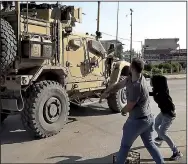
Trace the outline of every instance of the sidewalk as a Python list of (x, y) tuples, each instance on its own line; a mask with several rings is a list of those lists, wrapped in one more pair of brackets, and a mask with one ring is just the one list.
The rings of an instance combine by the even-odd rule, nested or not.
[(187, 74), (181, 74), (173, 75), (175, 74), (171, 75), (166, 75), (164, 76), (168, 79), (182, 79), (187, 78)]

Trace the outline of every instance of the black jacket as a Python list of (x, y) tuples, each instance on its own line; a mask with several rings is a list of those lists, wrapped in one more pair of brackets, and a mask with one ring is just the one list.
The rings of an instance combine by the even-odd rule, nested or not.
[(150, 96), (153, 96), (154, 100), (158, 105), (158, 107), (162, 110), (160, 111), (164, 114), (167, 114), (172, 117), (176, 117), (175, 108), (175, 104), (174, 106), (173, 101), (170, 95), (169, 94), (169, 90), (166, 77), (160, 75), (156, 75), (151, 78), (151, 82), (153, 86), (153, 92), (150, 92)]

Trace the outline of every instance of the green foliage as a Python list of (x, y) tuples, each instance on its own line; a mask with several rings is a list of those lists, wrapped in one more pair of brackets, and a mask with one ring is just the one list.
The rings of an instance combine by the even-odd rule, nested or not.
[(153, 67), (153, 65), (151, 64), (147, 64), (144, 66), (144, 70), (149, 71), (151, 71)]
[(172, 66), (170, 63), (162, 63), (162, 68), (168, 70), (170, 70)]
[(145, 70), (143, 72), (143, 76), (146, 78), (150, 78), (151, 76), (150, 72)]
[(165, 69), (163, 69), (163, 74), (165, 74), (169, 73), (169, 70)]
[(160, 69), (163, 69), (163, 73), (171, 73), (171, 71), (172, 65), (169, 63), (162, 63), (158, 65), (159, 70)]
[(177, 62), (173, 62), (172, 65), (173, 72), (177, 72), (182, 70), (182, 68), (181, 64)]
[(152, 70), (152, 75), (162, 75), (162, 70), (158, 68), (154, 67)]
[(150, 64), (145, 65), (145, 68), (143, 68), (147, 71), (151, 71), (151, 69), (153, 73), (156, 74), (156, 73), (158, 74), (162, 74), (171, 73), (171, 69), (173, 73), (177, 73), (182, 70), (182, 65), (180, 63), (176, 62), (171, 63), (167, 62), (169, 63), (162, 63), (158, 65), (154, 65)]
[(163, 63), (162, 63), (158, 65), (158, 68), (161, 69), (163, 68)]

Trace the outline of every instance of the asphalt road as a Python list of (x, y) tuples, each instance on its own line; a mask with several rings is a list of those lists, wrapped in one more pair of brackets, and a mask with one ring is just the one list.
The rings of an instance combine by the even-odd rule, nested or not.
[[(112, 154), (116, 153), (119, 149), (122, 132), (122, 127), (127, 117), (124, 117), (119, 114), (112, 114), (108, 109), (106, 103), (101, 104), (97, 104), (87, 107), (78, 108), (71, 111), (71, 115), (69, 119), (69, 122), (61, 132), (60, 134), (50, 138), (39, 140), (33, 140), (23, 128), (21, 124), (19, 115), (11, 116), (5, 121), (3, 126), (1, 129), (1, 162), (4, 163), (37, 163), (76, 163), (80, 161), (82, 163), (112, 163)], [(170, 136), (172, 137), (176, 144), (183, 153), (185, 157), (178, 163), (186, 163), (186, 80), (169, 80), (169, 85), (171, 94), (177, 109), (177, 117), (169, 131)], [(151, 157), (144, 147), (139, 137), (135, 142), (132, 148), (141, 153), (142, 163), (152, 162)], [(171, 152), (166, 143), (163, 143), (160, 149), (164, 156), (165, 159), (171, 156)], [(155, 115), (160, 111), (152, 99), (152, 110)]]

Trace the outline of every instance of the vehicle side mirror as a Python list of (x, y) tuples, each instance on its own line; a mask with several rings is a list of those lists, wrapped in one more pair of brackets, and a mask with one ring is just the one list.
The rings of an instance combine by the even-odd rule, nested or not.
[(115, 45), (114, 44), (110, 44), (109, 49), (107, 50), (115, 49)]
[(110, 45), (107, 52), (108, 54), (108, 55), (115, 52), (115, 45), (114, 44), (110, 44)]
[(98, 31), (96, 31), (96, 34), (97, 38), (102, 38), (102, 33)]
[(103, 57), (101, 58), (105, 58), (105, 56), (106, 52), (104, 48), (100, 42), (95, 40), (89, 40), (88, 43), (88, 47), (89, 51), (96, 54), (97, 55)]

